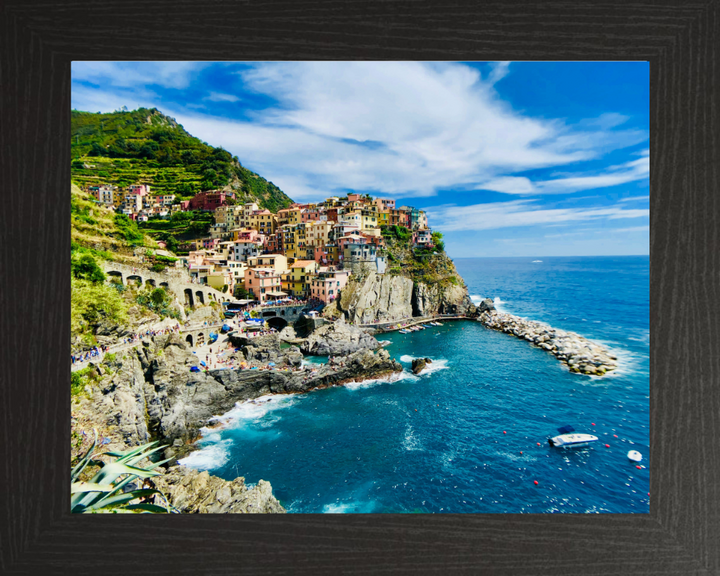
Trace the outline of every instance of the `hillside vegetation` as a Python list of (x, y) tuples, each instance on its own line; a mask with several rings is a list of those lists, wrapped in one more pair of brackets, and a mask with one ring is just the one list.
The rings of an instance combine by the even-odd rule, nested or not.
[(73, 253), (91, 253), (100, 259), (121, 261), (131, 259), (135, 248), (140, 246), (144, 246), (151, 249), (158, 248), (156, 242), (139, 230), (136, 224), (126, 216), (119, 214), (98, 204), (92, 196), (75, 185), (71, 183), (71, 245)]
[(71, 116), (72, 152), (72, 180), (82, 186), (112, 184), (123, 187), (133, 184), (150, 184), (152, 194), (174, 194), (181, 199), (189, 199), (201, 190), (222, 189), (235, 192), (240, 202), (256, 200), (260, 206), (274, 212), (291, 204), (292, 200), (274, 184), (242, 166), (238, 158), (221, 148), (214, 147), (189, 134), (182, 126), (156, 109), (141, 108), (133, 111), (118, 111), (110, 113), (92, 113), (73, 110)]
[(412, 234), (409, 230), (399, 226), (382, 226), (382, 235), (386, 243), (385, 254), (387, 262), (387, 273), (391, 275), (404, 276), (410, 278), (415, 282), (422, 282), (428, 285), (438, 284), (442, 286), (463, 284), (452, 262), (445, 252), (441, 233), (433, 231), (434, 248), (412, 248), (410, 241)]

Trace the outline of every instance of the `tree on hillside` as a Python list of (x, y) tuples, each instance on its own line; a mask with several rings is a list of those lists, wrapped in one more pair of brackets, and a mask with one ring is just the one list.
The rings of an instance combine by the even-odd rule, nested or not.
[(85, 254), (77, 258), (71, 259), (71, 273), (76, 279), (87, 280), (93, 283), (100, 283), (105, 281), (106, 277), (103, 271), (98, 265), (94, 258), (89, 254)]

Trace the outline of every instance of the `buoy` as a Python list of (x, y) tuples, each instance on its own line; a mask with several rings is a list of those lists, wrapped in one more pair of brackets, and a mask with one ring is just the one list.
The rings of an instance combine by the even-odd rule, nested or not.
[(414, 410), (417, 412), (417, 409)]
[(618, 436), (616, 435), (612, 435), (616, 438), (618, 438)]
[(592, 426), (595, 426), (595, 423), (591, 423)]
[(521, 450), (520, 452), (521, 456), (523, 453)]
[(605, 444), (605, 447), (608, 448), (611, 446), (609, 444)]
[(503, 430), (503, 434), (506, 434), (508, 432), (504, 431)]
[(641, 469), (641, 466), (640, 465), (636, 465), (637, 470), (638, 469)]
[(538, 485), (538, 481), (536, 479), (534, 482), (535, 485)]
[(537, 445), (538, 446), (542, 445), (538, 442)]
[(627, 457), (631, 460), (636, 462), (640, 462), (642, 460), (642, 456), (638, 451), (632, 450), (628, 452)]

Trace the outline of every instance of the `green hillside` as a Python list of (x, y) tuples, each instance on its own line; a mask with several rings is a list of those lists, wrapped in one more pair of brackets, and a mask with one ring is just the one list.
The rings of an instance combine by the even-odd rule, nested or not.
[(256, 200), (259, 205), (274, 212), (291, 204), (292, 200), (271, 182), (242, 166), (238, 159), (225, 150), (213, 147), (186, 132), (182, 126), (156, 109), (141, 108), (133, 111), (118, 111), (110, 113), (92, 113), (73, 110), (71, 114), (72, 152), (72, 181), (81, 186), (109, 184), (125, 187), (132, 184), (149, 184), (153, 194), (175, 194), (181, 199), (188, 199), (200, 191), (222, 188), (235, 191), (240, 202)]

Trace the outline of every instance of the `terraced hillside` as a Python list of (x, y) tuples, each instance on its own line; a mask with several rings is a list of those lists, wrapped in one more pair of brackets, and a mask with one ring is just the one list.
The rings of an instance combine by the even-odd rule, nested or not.
[(223, 189), (235, 191), (240, 202), (256, 200), (259, 205), (274, 212), (291, 204), (292, 200), (275, 185), (241, 165), (239, 159), (223, 149), (214, 147), (189, 134), (173, 119), (154, 109), (141, 108), (133, 111), (118, 111), (111, 113), (92, 113), (73, 110), (71, 116), (72, 148), (72, 180), (80, 186), (110, 184), (123, 187), (133, 184), (149, 184), (154, 194), (176, 194), (181, 199), (188, 199), (202, 190)]
[(71, 188), (71, 239), (73, 252), (91, 253), (100, 259), (121, 261), (133, 261), (133, 252), (136, 247), (142, 246), (152, 249), (157, 247), (156, 242), (139, 230), (136, 224), (128, 218), (97, 204), (91, 196), (72, 183)]

